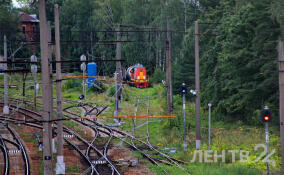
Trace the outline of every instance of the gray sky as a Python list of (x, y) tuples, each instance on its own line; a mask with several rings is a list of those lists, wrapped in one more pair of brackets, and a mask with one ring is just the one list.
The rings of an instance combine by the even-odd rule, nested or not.
[(12, 0), (13, 4), (13, 5), (15, 8), (19, 8), (23, 6), (23, 5), (18, 3), (17, 0)]

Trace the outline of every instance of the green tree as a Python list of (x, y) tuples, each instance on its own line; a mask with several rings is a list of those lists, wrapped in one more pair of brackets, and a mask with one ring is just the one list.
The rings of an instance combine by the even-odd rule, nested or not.
[[(207, 21), (224, 22), (214, 27), (206, 25), (200, 25), (200, 32), (207, 35), (200, 35), (200, 59), (201, 81), (201, 101), (204, 107), (210, 101), (215, 107), (215, 112), (219, 118), (226, 117), (227, 119), (240, 120), (247, 122), (254, 121), (250, 119), (257, 117), (255, 111), (262, 108), (263, 104), (269, 104), (273, 109), (277, 109), (277, 75), (274, 70), (277, 68), (276, 53), (276, 42), (279, 35), (279, 25), (270, 18), (271, 14), (268, 8), (270, 4), (269, 0), (261, 1), (250, 1), (246, 3), (237, 2), (233, 0), (227, 1), (223, 0), (217, 5), (214, 10), (209, 10), (200, 17), (200, 21)], [(190, 45), (184, 44), (181, 56), (189, 52), (194, 52), (193, 44), (195, 40), (189, 39)], [(181, 77), (181, 81), (190, 81), (189, 74), (186, 77), (181, 75), (176, 78)], [(180, 71), (184, 67), (189, 67), (184, 62), (180, 62)], [(193, 55), (187, 57), (192, 60)], [(188, 37), (193, 37), (190, 33)]]

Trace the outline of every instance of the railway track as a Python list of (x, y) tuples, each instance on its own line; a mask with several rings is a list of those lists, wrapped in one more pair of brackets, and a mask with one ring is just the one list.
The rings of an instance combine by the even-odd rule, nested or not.
[(8, 175), (9, 173), (9, 158), (8, 149), (2, 136), (0, 134), (0, 147), (2, 151), (4, 159), (4, 168), (3, 173), (4, 175)]
[[(9, 154), (12, 150), (15, 150), (19, 151), (21, 153), (24, 166), (24, 174), (26, 175), (30, 175), (30, 164), (28, 156), (26, 149), (23, 144), (20, 138), (16, 132), (15, 133), (14, 129), (7, 124), (4, 124), (4, 126), (8, 132), (12, 137), (14, 141), (12, 141), (8, 139), (6, 139), (1, 136), (0, 137), (0, 145), (4, 158), (4, 169), (3, 174), (6, 175), (7, 175), (12, 172), (10, 170), (11, 165), (10, 167), (11, 162), (13, 162), (10, 157)], [(15, 148), (13, 149), (12, 149), (12, 145)], [(10, 145), (8, 148), (7, 144)]]
[[(71, 141), (65, 138), (64, 137), (64, 141), (75, 149), (82, 157), (85, 161), (91, 167), (90, 174), (98, 174), (96, 175), (105, 174), (99, 172), (96, 167), (97, 166), (94, 162), (90, 157), (90, 153), (92, 150), (97, 153), (98, 157), (103, 158), (107, 161), (108, 164), (104, 167), (110, 169), (111, 174), (115, 174), (120, 175), (119, 171), (112, 162), (106, 155), (107, 155), (107, 149), (109, 144), (111, 140), (111, 136), (104, 147), (105, 148), (102, 154), (100, 151), (94, 144), (95, 139), (94, 139), (90, 142), (89, 142), (79, 135), (65, 126), (64, 128), (64, 132), (71, 135), (75, 136), (77, 139), (88, 147), (87, 151), (85, 153), (78, 148), (78, 146)], [(0, 120), (5, 121), (13, 122), (14, 123), (19, 123), (27, 125), (27, 126), (36, 128), (42, 130), (41, 115), (40, 113), (24, 108), (15, 106), (16, 105), (9, 105), (12, 110), (17, 108), (17, 112), (26, 116), (27, 118), (23, 119), (25, 120), (7, 118), (7, 117), (0, 116)], [(96, 135), (100, 135), (97, 132)], [(53, 129), (56, 130), (56, 128)]]
[[(88, 141), (72, 130), (65, 126), (64, 128), (64, 132), (70, 135), (73, 135), (77, 140), (74, 144), (72, 139), (64, 138), (64, 141), (74, 149), (81, 157), (86, 163), (90, 167), (83, 173), (88, 174), (97, 174), (95, 175), (105, 174), (106, 170), (109, 174), (116, 174), (120, 175), (119, 170), (113, 162), (108, 156), (108, 151), (110, 147), (110, 144), (113, 139), (117, 139), (129, 146), (132, 149), (137, 151), (144, 157), (157, 166), (160, 167), (164, 174), (170, 174), (163, 168), (162, 168), (161, 164), (176, 166), (181, 169), (187, 174), (190, 174), (179, 164), (185, 164), (186, 162), (181, 161), (171, 157), (155, 148), (150, 144), (149, 140), (145, 141), (139, 139), (128, 133), (121, 131), (117, 129), (111, 128), (96, 121), (85, 119), (84, 121), (80, 121), (79, 118), (83, 114), (74, 113), (69, 109), (76, 108), (81, 108), (84, 112), (85, 116), (92, 114), (97, 116), (101, 114), (107, 107), (100, 109), (98, 107), (87, 104), (80, 103), (80, 104), (73, 102), (67, 103), (72, 105), (64, 109), (64, 115), (67, 119), (71, 120), (92, 130), (96, 135), (89, 141)], [(10, 107), (26, 117), (25, 119), (8, 119), (0, 116), (0, 120), (5, 120), (14, 123), (19, 123), (24, 124), (30, 127), (33, 127), (38, 129), (42, 129), (42, 121), (41, 114), (37, 112), (11, 104)], [(98, 138), (101, 134), (107, 135), (108, 139), (103, 146), (103, 150), (101, 150), (96, 146), (96, 142)], [(77, 146), (78, 141), (82, 143), (87, 146), (87, 150), (83, 151)], [(23, 100), (17, 99), (12, 99), (13, 103), (17, 103)], [(104, 164), (97, 164), (98, 160), (103, 160)], [(163, 158), (163, 160), (154, 157), (155, 154)], [(142, 145), (147, 151), (140, 149)], [(33, 104), (29, 101), (26, 101), (26, 104)], [(90, 153), (96, 154), (95, 158)], [(139, 143), (139, 146), (136, 144)], [(5, 151), (2, 152), (5, 154)]]
[[(129, 146), (134, 150), (139, 152), (142, 156), (146, 158), (152, 163), (156, 165), (161, 168), (165, 175), (169, 173), (163, 168), (162, 168), (160, 164), (173, 165), (177, 166), (179, 168), (185, 172), (187, 174), (191, 174), (185, 170), (180, 164), (185, 164), (186, 162), (181, 161), (171, 157), (155, 148), (147, 141), (146, 142), (142, 140), (137, 138), (130, 134), (113, 128), (111, 128), (96, 121), (95, 121), (88, 119), (83, 120), (85, 121), (80, 121), (79, 118), (81, 115), (75, 113), (68, 110), (74, 107), (79, 107), (77, 106), (73, 106), (63, 109), (63, 111), (68, 114), (64, 116), (74, 121), (90, 128), (96, 131), (99, 131), (105, 134), (111, 135), (117, 139), (121, 140), (123, 142)], [(153, 157), (149, 154), (138, 148), (134, 142), (135, 141), (141, 144), (153, 152), (152, 155), (157, 154), (163, 157), (166, 161), (164, 161), (157, 159)], [(130, 142), (129, 142), (121, 138), (130, 138)], [(80, 106), (85, 110), (87, 109), (83, 107), (84, 105)], [(87, 111), (85, 111), (85, 114), (87, 114)], [(68, 115), (72, 115), (74, 117), (72, 117)]]

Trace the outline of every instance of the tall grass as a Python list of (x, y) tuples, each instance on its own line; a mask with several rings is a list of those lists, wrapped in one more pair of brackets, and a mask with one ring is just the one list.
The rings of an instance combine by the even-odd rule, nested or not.
[[(225, 165), (205, 164), (191, 164), (186, 167), (188, 173), (192, 175), (259, 175), (262, 173), (255, 169), (249, 169), (246, 167), (239, 165)], [(186, 173), (178, 168), (174, 167), (166, 166), (161, 166), (166, 169), (167, 172), (171, 175), (182, 175), (186, 174)], [(159, 175), (159, 174), (163, 174), (163, 171), (161, 169), (161, 168), (154, 166), (150, 166), (150, 169), (155, 173)]]

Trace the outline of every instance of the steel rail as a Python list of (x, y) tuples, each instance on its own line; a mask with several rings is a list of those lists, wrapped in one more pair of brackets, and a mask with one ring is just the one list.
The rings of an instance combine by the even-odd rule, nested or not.
[[(87, 141), (83, 138), (77, 134), (72, 131), (71, 132), (68, 128), (64, 127), (64, 131), (65, 129), (69, 130), (70, 134), (74, 135), (74, 136), (80, 140), (85, 144), (88, 145), (93, 149), (102, 157), (107, 161), (109, 165), (113, 168), (117, 175), (121, 175), (120, 174), (119, 172), (109, 159), (94, 146)], [(81, 122), (83, 125), (84, 123), (85, 122)], [(80, 121), (78, 121), (79, 123), (80, 123)]]
[[(129, 134), (125, 132), (120, 131), (115, 129), (111, 129), (114, 131), (124, 136), (127, 136), (134, 139), (139, 142), (145, 145), (151, 149), (152, 150), (156, 152), (167, 159), (169, 161), (176, 165), (177, 167), (184, 171), (188, 174), (189, 174), (184, 168), (180, 166), (177, 162), (182, 163), (184, 163), (185, 165), (186, 162), (181, 161), (171, 157), (161, 152), (147, 143), (141, 140), (136, 138)], [(107, 127), (97, 122), (87, 119), (86, 120), (95, 124), (98, 126), (99, 126), (106, 129)], [(68, 110), (67, 112), (69, 113), (76, 116), (77, 117), (81, 117), (77, 115), (78, 114), (70, 113)], [(77, 120), (71, 117), (71, 119), (76, 120), (74, 121), (81, 122)], [(147, 158), (148, 156), (148, 154), (144, 154), (146, 155)]]
[[(89, 157), (91, 148), (91, 145), (94, 145), (94, 143), (97, 138), (99, 134), (99, 130), (98, 132), (97, 128), (92, 128), (94, 129), (96, 134), (95, 135), (95, 136), (91, 142), (90, 143), (90, 144), (87, 149), (85, 153), (85, 155)], [(112, 167), (112, 175), (114, 174), (114, 170)], [(98, 160), (101, 158), (102, 158), (101, 156)], [(96, 167), (96, 163), (94, 166)]]
[(3, 152), (5, 164), (5, 167), (3, 173), (4, 171), (4, 175), (8, 175), (9, 173), (9, 159), (8, 150), (4, 141), (3, 137), (0, 135), (0, 138), (1, 148)]
[[(90, 143), (92, 145), (93, 145), (99, 134), (99, 130), (98, 132), (97, 128), (95, 128), (95, 135), (93, 139)], [(89, 156), (91, 147), (90, 144), (86, 150), (85, 155), (88, 156)]]
[(7, 142), (12, 145), (13, 145), (19, 149), (20, 147), (21, 146), (17, 143), (7, 139), (3, 138), (2, 137), (3, 141)]
[(91, 167), (92, 172), (91, 170), (91, 175), (95, 174), (94, 173), (94, 172), (98, 175), (99, 175), (98, 171), (96, 170), (94, 166), (90, 160), (78, 147), (78, 146), (75, 145), (66, 139), (64, 137), (65, 142), (66, 142), (74, 148), (86, 161), (92, 168)]
[[(132, 141), (134, 139), (131, 139), (131, 141), (133, 143), (130, 143), (121, 138), (114, 135), (115, 138), (119, 139), (130, 146), (131, 147), (135, 150), (136, 150), (142, 154), (142, 156), (146, 158), (151, 162), (161, 168), (164, 173), (164, 174), (168, 174), (155, 160), (155, 159), (150, 156), (146, 153), (145, 153), (141, 150), (135, 146), (135, 145)], [(104, 133), (107, 134), (107, 132), (103, 130), (100, 131)], [(91, 128), (94, 126), (89, 125), (90, 128), (91, 126)], [(109, 131), (111, 130), (112, 133), (113, 131), (111, 128)], [(133, 136), (130, 138), (134, 138)], [(108, 128), (107, 126), (106, 128)]]
[[(94, 175), (93, 174), (95, 171), (97, 175), (100, 175), (96, 169), (94, 169), (94, 167), (88, 157), (86, 157), (82, 151), (75, 145), (73, 144), (69, 141), (65, 139), (64, 139), (67, 143), (73, 147), (81, 156), (83, 156), (84, 159), (87, 160), (88, 163), (89, 161), (92, 168), (92, 173), (90, 174)], [(42, 129), (42, 126), (39, 126), (34, 124), (22, 123), (29, 126), (34, 127), (38, 129)], [(19, 122), (19, 121), (24, 122), (24, 120), (14, 119), (9, 119), (7, 121), (14, 122), (16, 122), (14, 121)], [(64, 131), (70, 134), (71, 130), (68, 129), (68, 128), (64, 128), (67, 129)], [(22, 151), (20, 143), (19, 146), (19, 147)], [(30, 117), (34, 119), (35, 119), (34, 117), (30, 116), (28, 117)], [(27, 110), (32, 113), (34, 112), (29, 110)], [(15, 139), (15, 137), (17, 135), (14, 135), (12, 134)], [(1, 120), (6, 120), (2, 118)], [(11, 132), (11, 131), (13, 132), (12, 130), (8, 130)], [(0, 117), (4, 117), (2, 116), (0, 116)], [(74, 132), (71, 133), (74, 134)], [(39, 113), (34, 113), (37, 114)], [(69, 131), (66, 131), (67, 130)]]
[[(155, 161), (155, 159), (150, 156), (146, 153), (145, 153), (134, 145), (135, 144), (132, 144), (116, 136), (113, 136), (118, 139), (119, 139), (124, 142), (126, 143), (135, 150), (136, 150), (142, 154), (142, 156), (146, 158), (151, 162), (159, 167), (163, 170), (165, 174), (169, 174)], [(106, 131), (98, 129), (99, 130), (104, 133), (106, 134), (110, 134), (106, 132)], [(95, 126), (89, 125), (87, 126), (92, 128)]]
[[(146, 158), (151, 162), (161, 168), (164, 172), (164, 174), (168, 174), (153, 158), (146, 153), (145, 153), (134, 145), (135, 144), (132, 144), (116, 136), (114, 136), (114, 137), (119, 139), (126, 143), (136, 150), (138, 151)], [(94, 129), (95, 127), (93, 126), (80, 121), (67, 115), (64, 116), (66, 116), (73, 120), (82, 124), (89, 127)], [(101, 127), (110, 131), (109, 132), (108, 134), (106, 131), (99, 129), (97, 129), (104, 133), (110, 135), (110, 133), (113, 133), (113, 129), (108, 128), (110, 127), (105, 126)], [(89, 121), (93, 122), (93, 121), (86, 119)], [(68, 110), (67, 112), (69, 112)], [(65, 111), (66, 113), (66, 110)]]
[(20, 139), (17, 135), (12, 129), (12, 128), (7, 125), (8, 126), (6, 126), (9, 131), (12, 135), (13, 137), (20, 146), (21, 151), (25, 164), (25, 173), (26, 175), (30, 175), (30, 167), (28, 158), (26, 150), (22, 143)]
[[(66, 139), (64, 139), (66, 142), (73, 147), (74, 147), (75, 150), (82, 156), (83, 156), (83, 158), (89, 162), (91, 162), (88, 157), (84, 156), (83, 154), (77, 146), (73, 144), (69, 141), (68, 140), (66, 141)], [(38, 126), (33, 124), (33, 125), (25, 123), (22, 123), (29, 126), (34, 127), (38, 129), (42, 129), (42, 126)], [(12, 122), (19, 121), (18, 119), (17, 119), (8, 119), (8, 121), (14, 121)], [(98, 171), (94, 169), (93, 171), (92, 169), (92, 175), (94, 170), (94, 173), (95, 171), (97, 175), (98, 175), (100, 174), (96, 172)], [(70, 132), (66, 132), (69, 133), (70, 135)], [(23, 122), (25, 121), (23, 120), (22, 120)], [(93, 170), (93, 165), (92, 168)], [(32, 117), (31, 115), (30, 117)], [(20, 145), (19, 146), (20, 148)]]
[[(65, 127), (64, 126), (64, 130), (70, 134), (74, 135), (76, 138), (82, 142), (90, 147), (93, 147), (93, 145), (83, 139), (83, 138), (72, 131)], [(94, 165), (90, 160), (89, 156), (88, 156), (84, 154), (84, 155), (88, 160), (89, 158), (89, 162), (90, 161), (92, 166), (91, 166), (93, 170), (94, 168), (97, 173), (97, 171)]]
[(3, 121), (8, 121), (13, 123), (14, 124), (21, 124), (25, 125), (39, 129), (42, 129), (42, 127), (34, 123), (26, 123), (26, 121), (25, 120), (21, 120), (17, 119), (6, 118), (2, 116), (0, 116), (0, 120)]
[[(132, 136), (127, 133), (113, 129), (111, 129), (101, 124), (94, 121), (88, 120), (89, 121), (94, 123), (98, 126), (108, 130), (109, 132), (108, 134), (106, 131), (99, 129), (100, 131), (110, 135), (110, 133), (115, 131), (121, 135), (126, 136), (131, 136), (131, 138), (138, 141), (147, 146), (152, 150), (157, 152), (157, 153), (161, 155), (170, 161), (174, 163), (180, 168), (183, 170), (184, 170), (182, 167), (181, 168), (177, 162), (184, 163), (186, 163), (185, 162), (172, 158), (154, 148), (151, 144), (145, 142)], [(78, 117), (78, 115), (73, 113), (69, 111), (66, 110), (69, 109), (73, 107), (82, 107), (86, 109), (83, 110), (87, 111), (86, 108), (82, 106), (86, 106), (87, 104), (79, 105), (78, 104), (75, 106), (68, 107), (64, 109), (65, 112), (76, 116)], [(140, 150), (140, 152), (142, 152), (141, 150), (136, 147), (134, 143), (130, 144), (131, 143), (127, 143), (133, 148), (136, 148), (136, 150)], [(87, 126), (89, 125), (84, 122), (81, 122), (71, 117), (72, 118), (71, 119), (76, 121), (86, 126)], [(150, 157), (147, 153), (141, 153), (145, 158)], [(104, 153), (106, 159), (107, 147), (108, 146), (105, 146)], [(89, 126), (90, 127), (94, 130), (95, 127), (93, 126)], [(96, 151), (96, 148), (95, 150), (93, 145), (90, 147)], [(157, 163), (154, 158), (151, 158), (153, 162), (153, 160)], [(122, 139), (120, 138), (115, 136), (115, 138)], [(110, 143), (110, 139), (107, 143), (108, 144)], [(31, 112), (29, 109), (28, 112)], [(100, 152), (98, 149), (97, 151)], [(88, 105), (88, 106), (92, 106), (90, 105)], [(89, 145), (91, 144), (89, 143), (88, 143)], [(112, 168), (116, 169), (113, 167), (112, 167)], [(69, 116), (66, 117), (68, 117), (70, 118)], [(93, 108), (95, 108), (94, 106)], [(164, 161), (163, 163), (165, 163)]]

